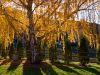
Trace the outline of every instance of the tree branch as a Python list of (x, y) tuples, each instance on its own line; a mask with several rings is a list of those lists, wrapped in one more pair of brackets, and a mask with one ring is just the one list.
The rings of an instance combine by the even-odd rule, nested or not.
[(19, 0), (20, 2), (23, 6), (23, 7), (27, 9), (27, 5), (21, 0)]
[(19, 6), (23, 7), (24, 6), (18, 3), (13, 0), (12, 1)]
[(87, 9), (93, 5), (94, 5), (99, 2), (100, 2), (100, 1), (97, 1), (91, 4), (85, 8), (83, 9)]
[[(50, 13), (48, 17), (50, 17), (59, 7), (62, 0), (60, 0), (59, 4), (58, 5), (54, 10), (54, 11), (51, 12), (51, 15)], [(35, 23), (36, 24), (39, 19), (48, 13), (49, 9), (45, 12), (45, 13), (38, 18)], [(55, 3), (56, 3), (56, 2), (55, 1)]]
[(5, 15), (8, 16), (14, 20), (22, 24), (23, 24), (23, 23), (13, 17), (7, 13), (5, 9), (1, 3), (0, 3), (2, 7), (3, 14), (1, 15)]
[(41, 3), (34, 8), (35, 9), (31, 11), (34, 12), (36, 8), (37, 8), (45, 2), (43, 0)]

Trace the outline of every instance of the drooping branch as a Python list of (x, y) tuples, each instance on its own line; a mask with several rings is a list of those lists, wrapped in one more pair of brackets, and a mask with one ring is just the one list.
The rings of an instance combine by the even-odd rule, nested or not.
[(80, 11), (85, 10), (97, 10), (95, 9), (89, 9), (90, 6), (91, 8), (91, 6), (96, 4), (96, 3), (100, 2), (100, 1), (98, 1), (94, 2), (85, 8), (81, 9), (80, 10), (81, 6), (82, 6), (88, 1), (84, 0), (81, 4), (79, 1), (79, 3), (75, 10), (66, 15), (64, 16), (66, 16), (66, 20), (65, 20), (60, 24), (63, 25), (66, 21), (67, 20), (73, 15)]
[(34, 12), (36, 8), (37, 8), (43, 4), (45, 2), (43, 1), (35, 7), (34, 10), (31, 11)]
[[(60, 0), (58, 6), (57, 4), (57, 8), (56, 6), (55, 9), (49, 14), (48, 18), (54, 14), (57, 9), (58, 9), (61, 4), (62, 0)], [(47, 14), (50, 9), (48, 9), (45, 13), (38, 18), (35, 23), (36, 24), (38, 20), (42, 17)], [(55, 4), (57, 2), (56, 0)]]
[(27, 6), (24, 1), (20, 0), (19, 0), (20, 2), (23, 6), (23, 7), (27, 9)]
[(97, 3), (99, 3), (100, 1), (95, 1), (97, 2), (94, 2), (86, 7), (86, 8), (81, 9), (78, 11), (85, 10), (95, 10), (93, 9), (89, 9), (89, 8)]
[(12, 0), (13, 2), (19, 6), (23, 7), (23, 5), (16, 2), (17, 1)]
[(13, 19), (13, 20), (22, 24), (24, 23), (20, 21), (7, 13), (7, 12), (2, 4), (3, 3), (0, 3), (2, 8), (3, 14), (1, 15), (5, 15), (8, 16)]

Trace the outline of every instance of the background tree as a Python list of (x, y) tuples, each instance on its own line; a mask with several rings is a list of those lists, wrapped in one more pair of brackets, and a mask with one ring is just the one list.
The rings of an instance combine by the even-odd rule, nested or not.
[(98, 49), (97, 50), (97, 63), (100, 63), (100, 48)]
[(79, 54), (79, 60), (82, 66), (87, 66), (85, 65), (89, 63), (89, 43), (86, 37), (84, 36), (83, 35), (80, 39)]
[[(28, 48), (32, 48), (29, 52), (30, 52), (30, 55), (32, 55), (33, 58), (35, 56), (31, 54), (34, 50), (34, 43), (33, 45), (31, 43), (32, 39), (35, 40), (35, 39), (38, 35), (38, 33), (42, 36), (43, 36), (45, 32), (47, 36), (49, 33), (50, 35), (49, 34), (49, 39), (51, 42), (50, 36), (51, 38), (52, 32), (61, 32), (59, 33), (69, 31), (70, 33), (70, 31), (73, 27), (74, 26), (70, 27), (70, 25), (73, 25), (72, 21), (75, 21), (76, 19), (76, 15), (80, 12), (78, 11), (82, 11), (86, 10), (86, 11), (90, 10), (94, 10), (93, 8), (91, 9), (91, 5), (92, 6), (99, 2), (100, 1), (92, 0), (94, 1), (86, 0), (67, 0), (69, 1), (65, 0), (2, 0), (0, 3), (2, 8), (1, 9), (1, 13), (5, 13), (3, 15), (5, 16), (7, 21), (8, 25), (12, 27), (13, 31), (12, 32), (14, 31), (15, 32), (17, 31), (18, 33), (19, 29), (16, 29), (17, 27), (17, 26), (15, 27), (15, 25), (19, 23), (20, 24), (22, 24), (19, 26), (23, 26), (22, 28), (24, 27), (24, 24), (27, 28), (28, 26), (28, 32), (30, 45), (29, 45), (30, 47)], [(25, 13), (23, 18), (24, 18), (23, 23), (18, 20), (19, 19), (21, 18), (17, 17), (18, 15), (21, 16), (23, 15), (16, 14), (11, 12), (6, 12), (9, 10), (5, 10), (6, 8), (5, 6), (7, 2), (9, 2), (7, 3), (13, 2), (14, 4), (15, 9), (19, 10), (20, 7), (22, 13), (23, 10), (22, 9), (23, 7), (25, 11), (23, 12)], [(56, 37), (52, 37), (53, 39), (58, 36), (53, 34)], [(57, 31), (57, 30), (59, 24), (59, 31)], [(25, 17), (27, 17), (26, 19), (29, 21), (26, 21), (25, 18)], [(21, 27), (19, 27), (17, 28), (20, 28), (20, 30), (22, 30)], [(25, 23), (27, 22), (27, 26)], [(14, 7), (12, 6), (11, 6), (12, 8)], [(91, 13), (90, 11), (89, 13)], [(6, 27), (5, 29), (7, 29)], [(43, 31), (44, 30), (46, 31)], [(33, 47), (32, 47), (31, 46), (33, 46)], [(30, 60), (31, 62), (31, 59)], [(25, 22), (24, 21), (25, 20)]]
[(67, 37), (65, 37), (65, 56), (64, 54), (65, 58), (65, 63), (69, 64), (70, 60), (71, 62), (72, 56), (71, 47), (71, 43), (69, 39), (68, 39), (68, 35), (66, 35)]
[(57, 60), (57, 56), (56, 52), (57, 52), (55, 43), (53, 42), (50, 47), (49, 51), (49, 55), (51, 62), (52, 63), (53, 63)]

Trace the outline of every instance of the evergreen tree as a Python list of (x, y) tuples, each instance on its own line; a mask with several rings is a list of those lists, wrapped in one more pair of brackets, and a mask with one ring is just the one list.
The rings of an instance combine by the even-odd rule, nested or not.
[(22, 43), (22, 42), (19, 38), (18, 43), (17, 50), (18, 54), (17, 52), (18, 56), (19, 59), (23, 58), (24, 54), (24, 49)]
[(79, 53), (79, 60), (82, 66), (87, 66), (85, 65), (89, 63), (89, 51), (88, 46), (89, 48), (89, 43), (86, 37), (84, 36), (82, 36), (80, 40)]
[(13, 43), (10, 44), (9, 54), (9, 58), (12, 59), (14, 52), (14, 50)]
[(55, 43), (51, 44), (51, 46), (49, 52), (49, 56), (52, 63), (53, 63), (57, 60), (56, 47)]
[(0, 59), (2, 55), (2, 43), (0, 43)]
[(37, 46), (36, 44), (37, 48), (36, 46), (38, 54), (37, 59), (38, 63), (40, 63), (43, 59), (43, 55), (41, 51), (42, 50), (41, 47), (41, 37), (38, 37), (37, 40)]
[(99, 47), (97, 50), (97, 63), (100, 63), (100, 44)]
[(69, 64), (69, 63), (72, 58), (71, 45), (70, 40), (67, 38), (65, 41), (65, 63)]

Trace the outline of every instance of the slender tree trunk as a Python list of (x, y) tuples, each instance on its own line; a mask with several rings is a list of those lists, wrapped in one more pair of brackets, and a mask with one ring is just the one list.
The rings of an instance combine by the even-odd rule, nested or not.
[(32, 5), (32, 1), (30, 0), (28, 1), (27, 10), (27, 16), (29, 20), (29, 48), (30, 50), (29, 51), (30, 57), (28, 57), (28, 61), (29, 59), (32, 63), (33, 62), (33, 58), (32, 60), (33, 56), (34, 46), (34, 37), (35, 39), (34, 34), (34, 23), (33, 18)]

